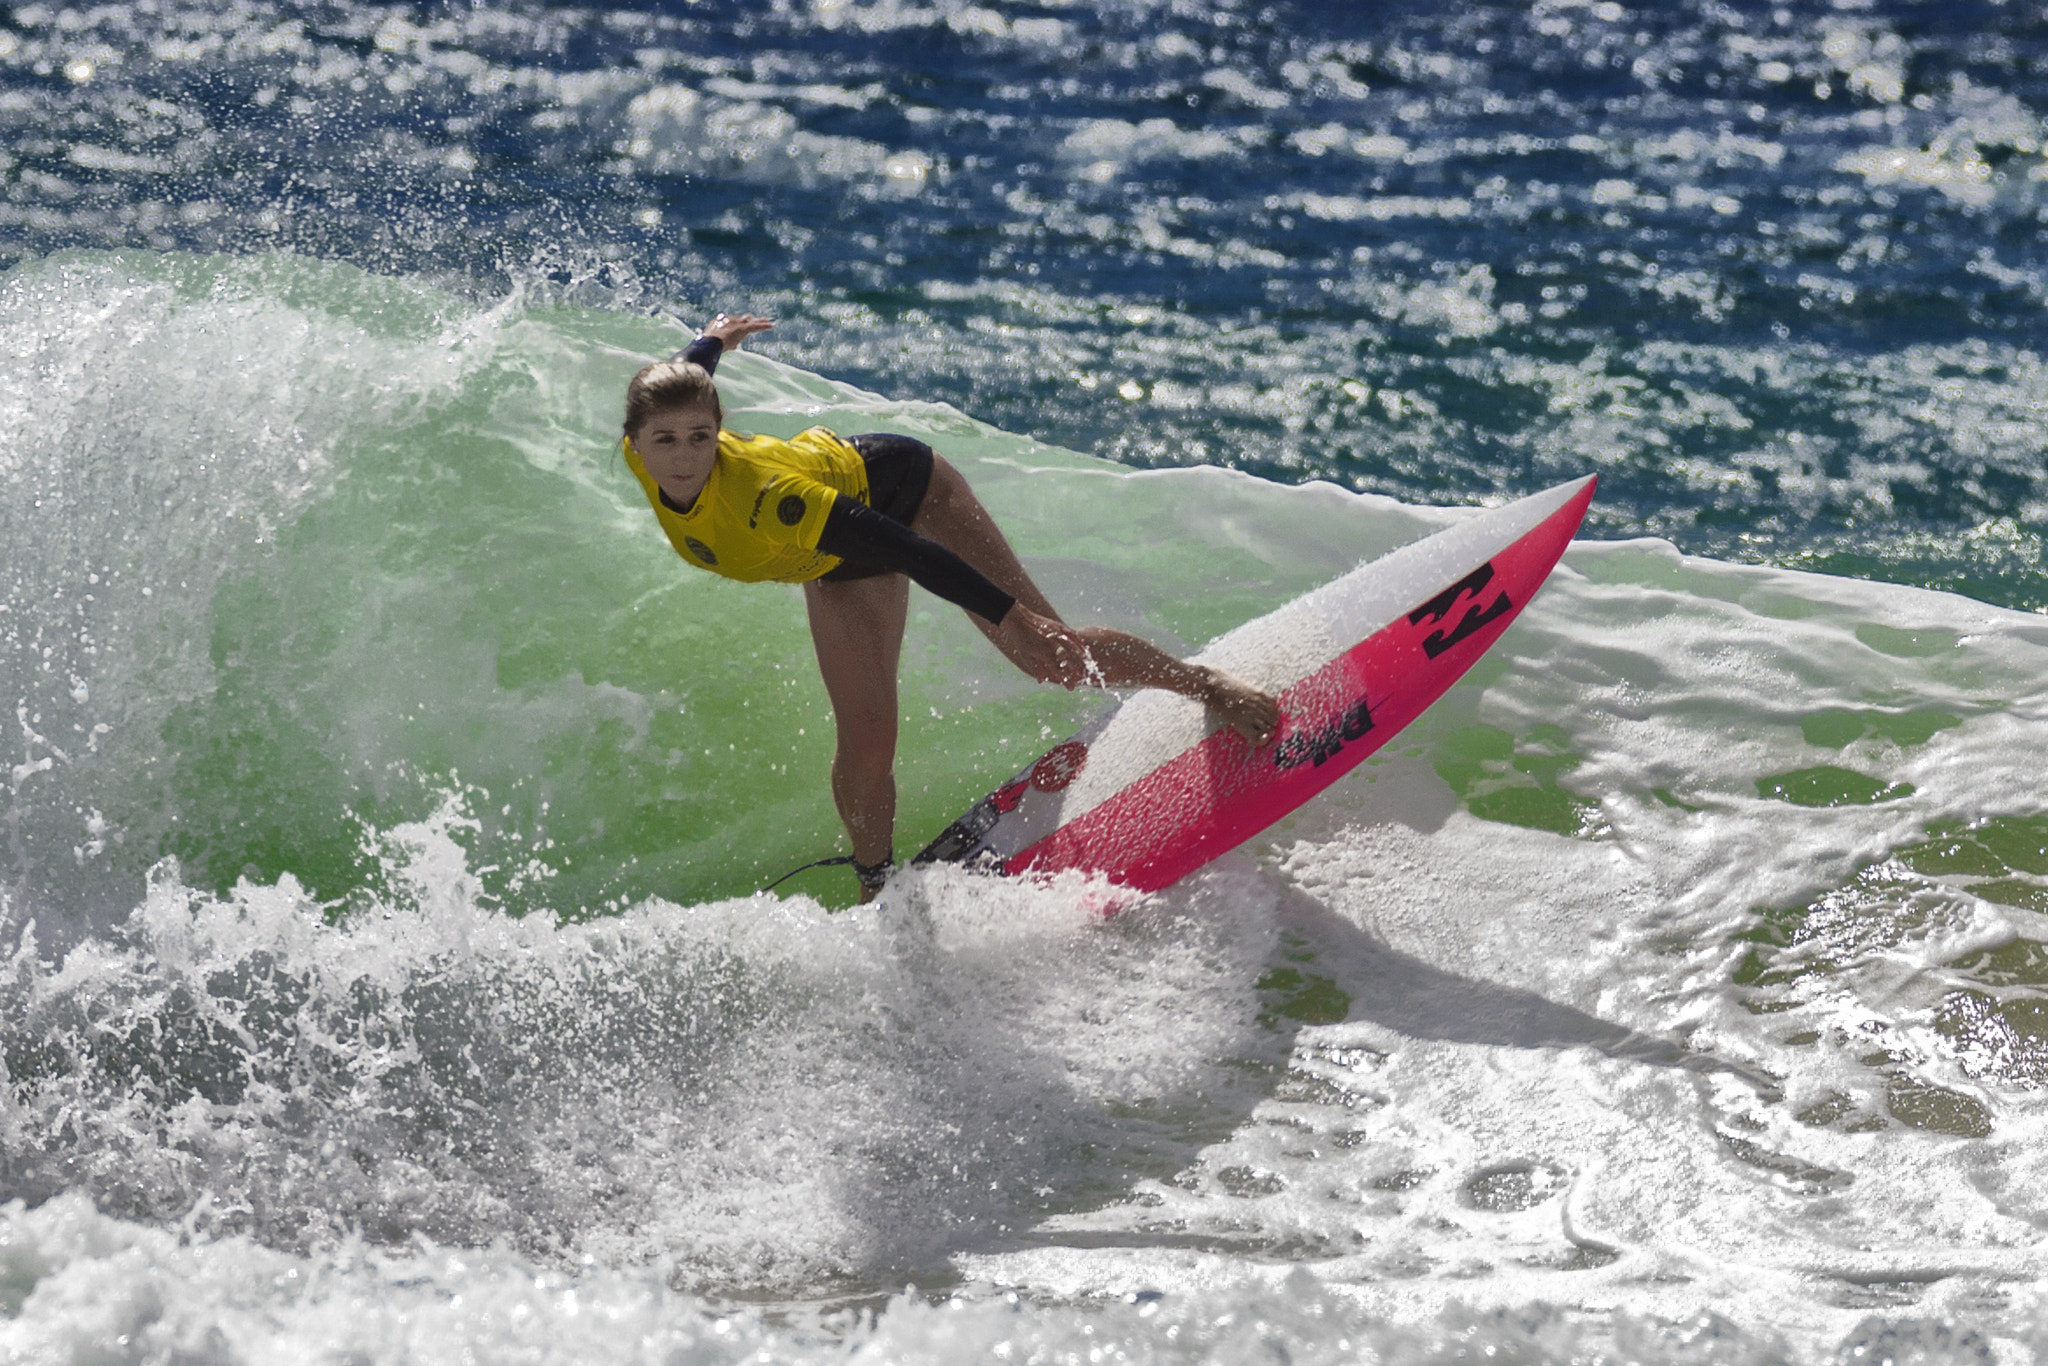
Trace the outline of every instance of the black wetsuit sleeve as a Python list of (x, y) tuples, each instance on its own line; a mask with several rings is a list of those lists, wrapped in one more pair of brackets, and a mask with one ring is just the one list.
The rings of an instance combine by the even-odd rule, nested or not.
[(697, 364), (710, 373), (714, 373), (724, 348), (722, 343), (718, 338), (710, 336), (699, 336), (687, 347), (671, 356), (670, 360)]
[(819, 551), (862, 564), (904, 573), (928, 591), (994, 624), (999, 623), (1016, 600), (948, 549), (851, 497), (837, 495), (818, 538)]

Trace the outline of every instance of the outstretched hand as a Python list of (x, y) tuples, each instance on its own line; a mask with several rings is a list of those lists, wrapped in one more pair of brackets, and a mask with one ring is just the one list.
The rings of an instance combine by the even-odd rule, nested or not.
[(717, 338), (726, 350), (738, 349), (747, 337), (771, 329), (774, 325), (771, 319), (744, 313), (734, 314), (718, 313), (702, 330), (700, 335)]
[(1016, 602), (997, 625), (993, 639), (1004, 655), (1023, 671), (1040, 682), (1057, 683), (1071, 691), (1101, 673), (1085, 642), (1064, 623), (1035, 612)]

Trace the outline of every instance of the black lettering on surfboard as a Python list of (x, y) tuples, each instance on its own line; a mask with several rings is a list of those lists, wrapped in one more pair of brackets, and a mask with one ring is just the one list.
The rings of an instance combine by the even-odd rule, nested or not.
[(1297, 733), (1280, 742), (1274, 749), (1275, 766), (1282, 769), (1294, 768), (1306, 763), (1319, 766), (1340, 752), (1344, 745), (1362, 737), (1374, 728), (1368, 699), (1361, 698), (1335, 721), (1318, 731)]
[[(1474, 600), (1452, 628), (1432, 631), (1422, 642), (1425, 653), (1433, 660), (1514, 608), (1506, 591), (1501, 591), (1491, 603), (1482, 607)], [(1443, 622), (1465, 597), (1477, 599), (1496, 573), (1489, 561), (1408, 615), (1411, 625)]]

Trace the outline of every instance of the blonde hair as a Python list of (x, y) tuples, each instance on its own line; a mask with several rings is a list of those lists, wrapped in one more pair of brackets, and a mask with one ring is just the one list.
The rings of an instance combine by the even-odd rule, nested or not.
[(650, 363), (637, 372), (630, 382), (626, 393), (623, 433), (633, 438), (654, 413), (710, 405), (719, 424), (723, 425), (722, 406), (710, 372), (694, 363), (671, 359)]

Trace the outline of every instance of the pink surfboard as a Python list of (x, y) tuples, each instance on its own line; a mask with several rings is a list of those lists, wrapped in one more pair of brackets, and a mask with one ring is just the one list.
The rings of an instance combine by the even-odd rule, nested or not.
[(1257, 750), (1196, 702), (1163, 691), (1143, 690), (1041, 757), (972, 807), (916, 856), (916, 863), (959, 862), (1010, 875), (1084, 869), (1139, 892), (1162, 889), (1266, 828), (1336, 781), (1414, 720), (1489, 649), (1540, 588), (1578, 528), (1594, 493), (1595, 478), (1589, 476), (1470, 518), (1354, 570), (1223, 636), (1195, 657), (1271, 691), (1281, 699), (1282, 723), (1275, 742)]

